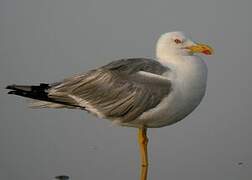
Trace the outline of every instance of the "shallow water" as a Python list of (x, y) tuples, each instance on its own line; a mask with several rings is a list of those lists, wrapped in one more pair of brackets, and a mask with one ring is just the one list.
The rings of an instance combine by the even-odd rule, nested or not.
[(71, 180), (96, 180), (100, 179), (111, 180), (138, 180), (140, 175), (140, 162), (139, 149), (137, 141), (137, 130), (132, 128), (112, 127), (108, 121), (95, 118), (84, 112), (73, 110), (33, 110), (26, 107), (26, 101), (22, 98), (6, 95), (5, 86), (9, 84), (25, 84), (57, 81), (76, 73), (82, 72), (105, 64), (115, 59), (131, 57), (155, 57), (155, 42), (162, 32), (177, 30), (183, 30), (198, 42), (210, 44), (215, 50), (215, 55), (211, 57), (201, 56), (206, 60), (209, 70), (209, 76), (207, 94), (199, 108), (192, 114), (184, 120), (172, 126), (149, 131), (149, 157), (150, 163), (148, 175), (148, 180), (183, 180), (211, 180), (215, 179), (230, 180), (250, 180), (252, 176), (251, 166), (252, 162), (251, 154), (252, 150), (251, 141), (252, 132), (251, 109), (251, 69), (252, 63), (251, 59), (250, 46), (252, 28), (250, 23), (252, 1), (248, 0), (233, 1), (219, 0), (206, 1), (198, 0), (179, 0), (173, 1), (157, 0), (153, 1), (139, 0), (120, 1), (116, 0), (94, 0), (90, 1), (76, 0), (69, 1), (63, 0), (2, 0), (0, 4), (0, 22), (1, 26), (0, 37), (0, 147), (0, 179), (12, 180), (16, 179), (25, 180), (48, 180), (60, 175), (68, 175)]

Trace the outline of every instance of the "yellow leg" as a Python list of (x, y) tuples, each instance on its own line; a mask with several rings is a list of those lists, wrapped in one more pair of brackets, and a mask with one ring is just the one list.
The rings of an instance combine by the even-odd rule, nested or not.
[(148, 168), (148, 155), (147, 146), (148, 142), (147, 133), (147, 129), (145, 128), (139, 128), (138, 140), (139, 142), (141, 157), (141, 180), (147, 180)]

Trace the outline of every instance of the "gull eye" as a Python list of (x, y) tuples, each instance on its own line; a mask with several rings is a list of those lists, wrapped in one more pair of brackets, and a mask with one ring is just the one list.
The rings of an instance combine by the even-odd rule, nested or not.
[(176, 39), (173, 41), (177, 44), (181, 44), (183, 42), (179, 39)]

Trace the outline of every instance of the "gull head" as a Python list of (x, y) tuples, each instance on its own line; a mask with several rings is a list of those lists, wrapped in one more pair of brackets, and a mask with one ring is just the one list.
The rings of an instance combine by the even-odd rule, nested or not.
[(158, 40), (156, 49), (157, 57), (162, 59), (163, 58), (167, 58), (177, 56), (192, 56), (196, 54), (194, 53), (202, 53), (206, 55), (210, 55), (213, 54), (213, 49), (209, 46), (205, 44), (197, 43), (185, 36), (186, 35), (182, 32), (169, 32), (162, 35), (161, 36)]

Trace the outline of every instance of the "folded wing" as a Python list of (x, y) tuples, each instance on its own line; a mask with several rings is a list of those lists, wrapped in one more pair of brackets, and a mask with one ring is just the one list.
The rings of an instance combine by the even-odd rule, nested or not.
[[(149, 59), (144, 59), (126, 59), (115, 61), (107, 65), (80, 75), (74, 76), (63, 81), (55, 86), (51, 87), (48, 91), (48, 97), (60, 101), (67, 102), (76, 107), (81, 107), (98, 116), (103, 118), (107, 118), (112, 120), (117, 119), (123, 122), (128, 122), (134, 120), (144, 112), (157, 106), (163, 98), (169, 94), (171, 90), (171, 82), (162, 76), (161, 75), (169, 70), (156, 61)], [(45, 103), (43, 107), (47, 107)]]

